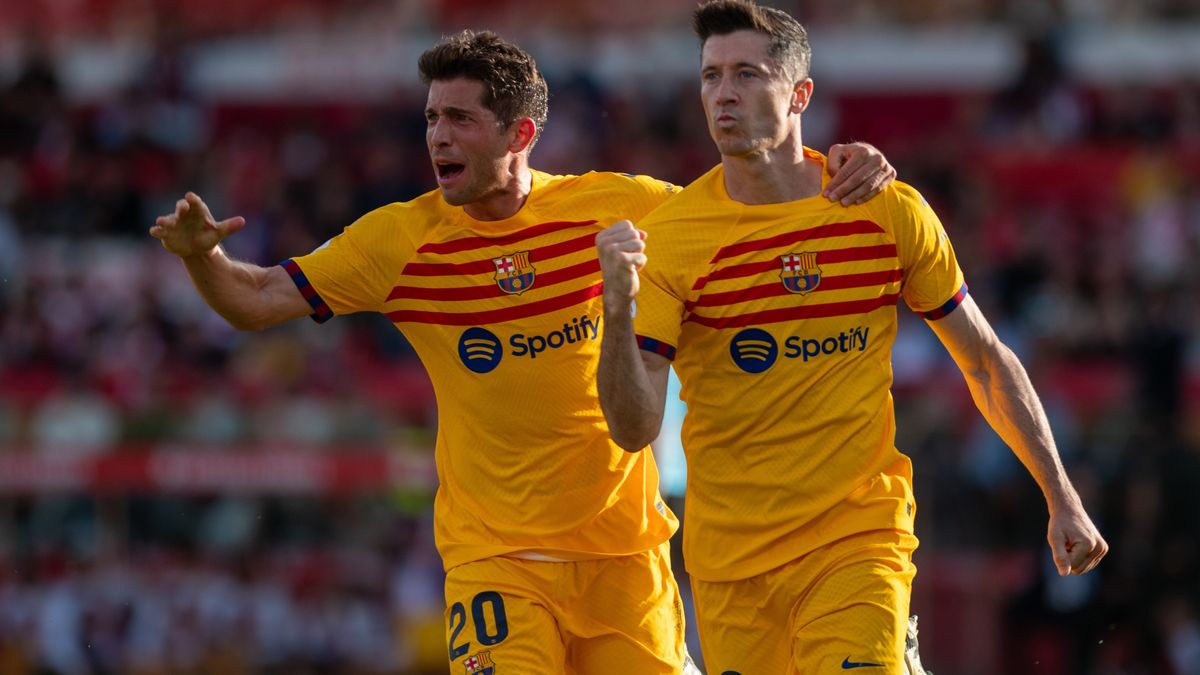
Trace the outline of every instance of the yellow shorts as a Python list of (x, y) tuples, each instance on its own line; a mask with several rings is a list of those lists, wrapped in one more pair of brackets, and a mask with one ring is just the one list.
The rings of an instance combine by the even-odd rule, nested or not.
[(447, 641), (452, 675), (485, 675), (515, 673), (526, 675), (606, 675), (616, 672), (644, 675), (678, 675), (685, 658), (683, 609), (670, 565), (667, 543), (637, 555), (573, 562), (546, 562), (499, 557), (458, 566), (448, 571), (445, 585)]
[(900, 531), (875, 531), (850, 537), (813, 551), (792, 562), (758, 576), (731, 582), (708, 582), (692, 579), (699, 635), (709, 675), (819, 675), (861, 670), (864, 675), (904, 675), (903, 652), (912, 581), (916, 571), (911, 559), (917, 543), (916, 536)]

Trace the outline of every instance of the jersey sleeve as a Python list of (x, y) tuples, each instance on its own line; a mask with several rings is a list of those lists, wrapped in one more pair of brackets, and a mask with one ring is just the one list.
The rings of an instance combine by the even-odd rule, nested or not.
[[(687, 291), (679, 286), (684, 275), (678, 273), (682, 266), (671, 256), (670, 242), (655, 242), (655, 235), (647, 237), (647, 263), (640, 272), (640, 289), (635, 301), (634, 327), (639, 347), (644, 350), (660, 354), (670, 360), (674, 359), (685, 311)], [(646, 228), (648, 232), (657, 232), (656, 226), (648, 221)], [(660, 244), (657, 251), (654, 246)]]
[(335, 315), (366, 311), (381, 311), (392, 284), (392, 277), (385, 271), (401, 269), (412, 256), (415, 246), (400, 232), (394, 216), (383, 209), (378, 209), (367, 214), (309, 254), (280, 262), (313, 309), (312, 319), (322, 323)]
[(910, 186), (897, 182), (887, 203), (903, 273), (902, 294), (909, 307), (928, 320), (937, 320), (952, 312), (966, 297), (967, 287), (952, 246), (938, 217), (920, 193)]

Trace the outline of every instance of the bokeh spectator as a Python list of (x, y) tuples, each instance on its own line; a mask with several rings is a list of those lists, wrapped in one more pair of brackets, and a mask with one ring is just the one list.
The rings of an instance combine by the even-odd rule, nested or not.
[[(366, 445), (388, 453), (431, 452), (435, 402), (414, 352), (382, 317), (347, 316), (318, 329), (302, 321), (251, 336), (235, 332), (199, 301), (179, 267), (144, 232), (188, 188), (201, 193), (217, 214), (247, 216), (247, 229), (227, 242), (234, 255), (266, 265), (319, 245), (368, 209), (431, 189), (421, 110), (425, 94), (413, 77), (385, 81), (366, 97), (206, 99), (198, 55), (243, 39), (360, 39), (371, 45), (419, 41), (489, 17), (516, 39), (534, 35), (555, 93), (537, 167), (560, 173), (600, 167), (686, 182), (713, 164), (692, 79), (610, 75), (614, 62), (635, 70), (638, 60), (603, 51), (606, 35), (625, 33), (663, 50), (692, 3), (596, 3), (420, 1), (246, 0), (213, 13), (210, 3), (182, 2), (167, 17), (157, 3), (79, 2), (0, 5), (0, 44), (13, 36), (0, 77), (0, 455), (81, 458), (143, 452), (251, 453), (261, 446), (315, 454)], [(1087, 28), (1177, 25), (1200, 31), (1200, 5), (1182, 0), (1084, 2), (823, 0), (779, 3), (822, 30), (990, 27), (1007, 31), (1019, 63), (994, 90), (947, 88), (898, 94), (834, 89), (813, 121), (814, 135), (873, 141), (931, 201), (951, 232), (974, 295), (1027, 364), (1052, 418), (1062, 455), (1113, 550), (1093, 576), (1059, 580), (1043, 555), (1038, 491), (970, 406), (964, 386), (930, 332), (904, 310), (894, 361), (900, 449), (917, 456), (920, 537), (914, 607), (922, 616), (926, 661), (935, 671), (991, 673), (1195, 673), (1200, 657), (1200, 311), (1200, 105), (1200, 72), (1136, 86), (1081, 77), (1068, 41)], [(444, 673), (439, 567), (430, 539), (427, 489), (346, 497), (304, 493), (140, 494), (6, 488), (0, 478), (0, 673)], [(63, 45), (87, 39), (122, 45), (137, 77), (100, 96), (66, 66)], [(594, 64), (580, 54), (607, 54), (611, 60)]]

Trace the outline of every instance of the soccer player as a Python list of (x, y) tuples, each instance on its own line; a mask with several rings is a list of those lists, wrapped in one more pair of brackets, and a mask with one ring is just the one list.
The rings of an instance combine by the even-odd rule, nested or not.
[(684, 555), (692, 580), (702, 647), (709, 672), (742, 674), (827, 673), (862, 667), (869, 672), (903, 673), (914, 550), (912, 473), (909, 459), (895, 448), (890, 355), (897, 329), (896, 304), (901, 299), (923, 316), (961, 369), (978, 408), (1038, 481), (1049, 509), (1048, 540), (1059, 574), (1085, 574), (1108, 550), (1063, 469), (1042, 407), (1021, 364), (997, 337), (970, 295), (941, 222), (916, 190), (898, 181), (864, 204), (846, 207), (820, 199), (828, 159), (802, 145), (801, 118), (813, 92), (807, 34), (791, 16), (744, 0), (716, 0), (697, 9), (693, 23), (701, 42), (701, 99), (722, 162), (638, 224), (618, 222), (596, 238), (604, 279), (604, 322), (599, 387), (602, 405), (616, 442), (634, 452), (657, 434), (670, 363), (675, 364), (688, 412), (682, 433), (688, 466)]
[[(202, 298), (236, 328), (259, 329), (308, 314), (322, 322), (337, 314), (366, 311), (384, 312), (411, 341), (431, 375), (440, 410), (436, 457), (439, 486), (435, 500), (436, 542), (447, 572), (445, 587), (448, 655), (452, 670), (461, 673), (609, 673), (615, 668), (640, 675), (682, 672), (686, 660), (679, 595), (669, 565), (667, 542), (678, 523), (659, 496), (657, 471), (650, 453), (627, 454), (612, 442), (598, 402), (595, 381), (602, 329), (600, 268), (592, 245), (596, 234), (618, 218), (641, 218), (676, 191), (675, 186), (644, 176), (592, 172), (581, 176), (552, 176), (529, 168), (529, 155), (547, 117), (547, 86), (530, 55), (490, 33), (465, 32), (441, 42), (419, 58), (420, 75), (428, 86), (426, 142), (439, 188), (408, 202), (391, 204), (368, 213), (318, 250), (269, 269), (231, 260), (219, 247), (220, 240), (245, 226), (242, 217), (216, 222), (201, 198), (189, 192), (172, 214), (158, 218), (150, 233), (181, 258)], [(831, 197), (854, 201), (879, 189), (894, 173), (875, 149), (858, 145), (834, 147), (843, 162)]]

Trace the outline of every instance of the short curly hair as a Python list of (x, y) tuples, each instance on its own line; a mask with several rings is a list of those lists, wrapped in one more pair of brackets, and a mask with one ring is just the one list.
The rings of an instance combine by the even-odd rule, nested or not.
[(548, 87), (532, 56), (524, 50), (489, 31), (465, 30), (444, 39), (421, 55), (418, 64), (421, 81), (428, 86), (431, 82), (465, 78), (481, 82), (484, 88), (483, 105), (494, 113), (501, 124), (506, 127), (521, 117), (529, 117), (536, 123), (538, 137), (546, 123), (548, 112)]

